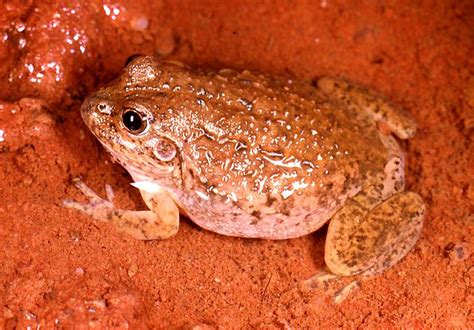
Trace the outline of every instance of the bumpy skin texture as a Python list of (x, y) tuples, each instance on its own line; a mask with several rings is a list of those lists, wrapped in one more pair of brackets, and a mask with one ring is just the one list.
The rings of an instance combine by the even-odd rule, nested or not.
[[(390, 220), (379, 226), (370, 224), (377, 222), (386, 200), (396, 209), (391, 196), (404, 193), (403, 155), (393, 137), (378, 131), (377, 121), (384, 121), (399, 138), (408, 138), (415, 133), (415, 124), (408, 116), (372, 92), (339, 79), (325, 78), (318, 80), (318, 87), (288, 79), (231, 70), (211, 71), (189, 69), (180, 63), (163, 61), (150, 57), (137, 57), (129, 63), (118, 81), (87, 98), (81, 110), (85, 122), (116, 160), (126, 167), (136, 182), (151, 182), (160, 191), (154, 201), (149, 201), (154, 192), (141, 192), (151, 210), (159, 212), (161, 199), (168, 204), (175, 202), (181, 211), (203, 228), (226, 235), (275, 239), (296, 237), (313, 232), (333, 217), (338, 220), (329, 229), (326, 251), (326, 260), (332, 272), (348, 275), (370, 269), (371, 274), (385, 269), (405, 255), (415, 243), (421, 229), (424, 204), (416, 194), (399, 197), (413, 212), (396, 211), (387, 213)], [(124, 126), (123, 113), (131, 109), (142, 116), (144, 127), (140, 133), (130, 131)], [(357, 223), (364, 218), (368, 224), (365, 235), (357, 246), (345, 247), (342, 241), (358, 230)], [(397, 242), (394, 238), (383, 243), (377, 236), (388, 231), (407, 238)], [(158, 231), (162, 223), (179, 223), (175, 213), (167, 219), (156, 220)], [(68, 204), (99, 218), (93, 207), (86, 210), (74, 201)], [(137, 238), (146, 239), (159, 238), (166, 235), (152, 235), (145, 229)], [(364, 205), (364, 211), (350, 216), (355, 202)], [(371, 257), (359, 260), (359, 249), (372, 251)], [(115, 217), (123, 217), (124, 212), (115, 212)], [(372, 209), (376, 210), (377, 216), (370, 216)], [(400, 229), (392, 230), (400, 222)], [(135, 230), (140, 225), (135, 221)]]

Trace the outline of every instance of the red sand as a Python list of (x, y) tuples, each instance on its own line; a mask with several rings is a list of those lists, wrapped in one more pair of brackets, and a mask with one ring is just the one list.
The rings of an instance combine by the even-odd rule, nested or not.
[[(382, 5), (368, 0), (359, 5), (344, 1), (262, 1), (258, 6), (252, 1), (113, 1), (79, 3), (72, 7), (30, 1), (9, 1), (0, 5), (0, 119), (0, 212), (0, 301), (3, 307), (0, 328), (52, 326), (101, 327), (205, 326), (285, 328), (289, 327), (473, 327), (474, 259), (474, 181), (474, 3), (470, 1), (384, 1)], [(407, 181), (409, 189), (420, 193), (428, 204), (424, 230), (414, 250), (402, 262), (380, 276), (361, 280), (361, 287), (339, 305), (330, 300), (335, 289), (310, 289), (297, 284), (323, 269), (324, 230), (300, 239), (273, 241), (231, 238), (207, 232), (183, 218), (178, 235), (166, 241), (140, 242), (120, 234), (114, 228), (61, 206), (65, 198), (80, 198), (79, 192), (70, 185), (72, 178), (80, 176), (101, 194), (105, 183), (113, 185), (121, 207), (140, 208), (144, 205), (124, 169), (113, 163), (82, 122), (78, 111), (81, 101), (90, 92), (119, 74), (127, 57), (134, 53), (157, 54), (196, 65), (243, 68), (310, 79), (326, 74), (342, 76), (377, 89), (408, 110), (420, 125), (416, 137), (403, 145), (407, 151)]]

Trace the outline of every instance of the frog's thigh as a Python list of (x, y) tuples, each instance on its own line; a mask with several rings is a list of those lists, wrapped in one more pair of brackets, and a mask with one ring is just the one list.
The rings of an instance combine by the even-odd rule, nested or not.
[(371, 275), (382, 271), (394, 265), (410, 251), (418, 239), (422, 227), (424, 210), (424, 205), (420, 196), (412, 192), (403, 192), (393, 196), (379, 204), (372, 209), (368, 209), (355, 199), (348, 201), (344, 207), (333, 216), (329, 225), (325, 249), (325, 260), (328, 267), (333, 273), (344, 276), (357, 274), (362, 272), (366, 275)]
[(399, 138), (406, 139), (411, 137), (415, 134), (416, 128), (416, 124), (412, 118), (402, 110), (373, 91), (367, 88), (351, 83), (339, 78), (327, 77), (323, 77), (317, 81), (317, 87), (325, 94), (331, 98), (344, 102), (347, 107), (356, 110), (361, 110), (368, 114), (374, 121), (384, 121)]
[(151, 193), (141, 191), (142, 197), (150, 210), (146, 211), (142, 211), (120, 210), (113, 222), (114, 222), (120, 230), (129, 234), (138, 239), (144, 240), (163, 239), (170, 237), (176, 234), (179, 228), (179, 210), (175, 202), (165, 190), (160, 190), (159, 192)]

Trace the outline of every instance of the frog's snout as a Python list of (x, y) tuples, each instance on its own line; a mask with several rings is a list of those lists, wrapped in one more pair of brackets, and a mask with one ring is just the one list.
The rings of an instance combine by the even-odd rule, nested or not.
[(85, 100), (81, 106), (80, 110), (81, 116), (83, 120), (89, 128), (93, 127), (93, 118), (97, 117), (97, 113), (98, 105), (97, 103), (95, 106), (93, 101), (92, 103), (90, 97)]
[(80, 108), (80, 112), (81, 116), (85, 123), (89, 126), (89, 119), (91, 115), (91, 105), (89, 101), (89, 98), (87, 98), (82, 104)]
[(80, 112), (83, 119), (85, 119), (85, 116), (88, 116), (90, 112), (90, 102), (88, 102), (88, 97), (82, 104), (80, 108)]
[(92, 95), (86, 98), (81, 106), (80, 111), (82, 118), (89, 127), (93, 127), (91, 125), (102, 123), (108, 119), (106, 118), (112, 116), (113, 106), (107, 100), (101, 99), (95, 96), (96, 95)]

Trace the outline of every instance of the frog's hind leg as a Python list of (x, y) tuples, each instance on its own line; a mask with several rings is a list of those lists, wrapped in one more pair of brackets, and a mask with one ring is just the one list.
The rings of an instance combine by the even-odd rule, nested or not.
[(346, 276), (362, 273), (369, 275), (378, 273), (392, 266), (405, 256), (412, 248), (418, 239), (423, 223), (424, 204), (420, 196), (412, 192), (403, 192), (393, 196), (374, 207), (370, 209), (369, 195), (360, 195), (349, 201), (331, 220), (328, 230), (325, 249), (325, 260), (328, 267), (334, 274)]
[(166, 191), (161, 189), (152, 193), (141, 191), (142, 196), (146, 204), (151, 209), (146, 211), (123, 210), (115, 207), (113, 203), (113, 193), (110, 186), (106, 185), (107, 199), (105, 200), (100, 197), (91, 189), (80, 180), (76, 179), (75, 184), (89, 200), (88, 204), (70, 200), (64, 201), (64, 206), (82, 211), (97, 220), (111, 222), (121, 231), (126, 233), (137, 239), (143, 240), (164, 239), (173, 236), (178, 231), (179, 225), (179, 210), (173, 199), (169, 195)]
[(404, 192), (404, 157), (397, 143), (393, 137), (380, 134), (381, 140), (387, 149), (388, 155), (388, 160), (383, 173), (375, 184), (368, 186), (347, 202), (331, 219), (328, 229), (325, 251), (325, 260), (328, 267), (333, 273), (340, 275), (351, 275), (363, 272), (366, 276), (377, 273), (392, 266), (407, 254), (416, 242), (422, 229), (424, 210), (424, 204), (420, 196), (412, 192)]
[(416, 123), (409, 115), (389, 101), (372, 90), (347, 81), (340, 78), (324, 77), (317, 81), (317, 87), (325, 94), (331, 98), (343, 102), (345, 107), (355, 110), (361, 110), (370, 116), (373, 120), (377, 122), (381, 121), (387, 124), (391, 131), (396, 134), (399, 138), (404, 139), (412, 137), (416, 131)]

